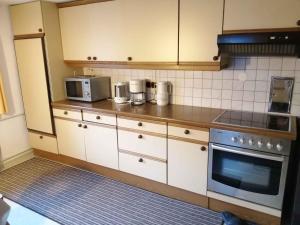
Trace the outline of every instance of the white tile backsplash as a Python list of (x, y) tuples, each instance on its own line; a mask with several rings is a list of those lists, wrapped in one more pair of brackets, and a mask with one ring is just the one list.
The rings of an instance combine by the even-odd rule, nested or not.
[(128, 81), (132, 79), (148, 79), (154, 81), (169, 81), (173, 84), (171, 100), (172, 104), (178, 104), (229, 109), (262, 112), (266, 112), (268, 109), (270, 82), (272, 76), (282, 76), (295, 77), (295, 84), (291, 110), (292, 114), (300, 116), (300, 59), (293, 57), (241, 57), (239, 58), (233, 58), (231, 65), (226, 69), (214, 72), (210, 71), (155, 70), (112, 69), (94, 68), (84, 68), (84, 74), (94, 74), (104, 76), (111, 76), (112, 80), (112, 85), (118, 81)]

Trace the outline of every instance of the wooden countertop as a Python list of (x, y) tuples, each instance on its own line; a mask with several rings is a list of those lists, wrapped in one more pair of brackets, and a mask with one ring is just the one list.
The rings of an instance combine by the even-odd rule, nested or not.
[(295, 140), (297, 135), (296, 130), (296, 118), (292, 116), (292, 127), (291, 132), (275, 131), (256, 128), (244, 127), (240, 127), (223, 124), (218, 124), (213, 122), (217, 116), (225, 111), (222, 109), (218, 109), (199, 107), (177, 105), (159, 106), (149, 103), (139, 106), (133, 106), (129, 104), (116, 104), (110, 100), (105, 100), (92, 103), (79, 102), (77, 101), (64, 100), (51, 103), (54, 108), (64, 108), (106, 113), (113, 113), (122, 116), (166, 122), (170, 123), (174, 123), (191, 126), (197, 126), (205, 128), (216, 128), (241, 132), (245, 132), (250, 133), (273, 137), (290, 139), (291, 140)]

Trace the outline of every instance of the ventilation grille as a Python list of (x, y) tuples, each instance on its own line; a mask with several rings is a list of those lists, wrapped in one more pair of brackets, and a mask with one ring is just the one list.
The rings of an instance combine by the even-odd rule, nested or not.
[(297, 47), (296, 45), (290, 44), (277, 45), (275, 44), (232, 44), (230, 45), (225, 45), (219, 46), (221, 52), (225, 52), (231, 55), (248, 56), (254, 55), (261, 56), (298, 56)]

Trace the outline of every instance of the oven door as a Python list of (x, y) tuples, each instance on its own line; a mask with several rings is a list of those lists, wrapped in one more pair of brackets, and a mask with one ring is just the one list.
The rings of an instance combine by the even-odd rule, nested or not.
[(220, 193), (248, 201), (256, 203), (278, 209), (281, 209), (282, 205), (285, 184), (288, 161), (288, 157), (275, 155), (256, 151), (210, 143), (209, 150), (208, 190)]

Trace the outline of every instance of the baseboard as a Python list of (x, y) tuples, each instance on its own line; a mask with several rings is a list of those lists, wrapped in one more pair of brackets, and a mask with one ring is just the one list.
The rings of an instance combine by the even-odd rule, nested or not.
[(35, 157), (34, 156), (33, 149), (29, 149), (25, 151), (3, 161), (2, 166), (2, 168), (0, 168), (0, 171), (5, 170), (19, 164), (31, 159)]

